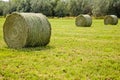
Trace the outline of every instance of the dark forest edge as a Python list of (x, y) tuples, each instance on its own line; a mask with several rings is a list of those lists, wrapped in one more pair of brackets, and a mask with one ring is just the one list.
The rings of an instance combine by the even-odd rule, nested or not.
[(14, 12), (27, 12), (42, 13), (49, 17), (59, 17), (74, 16), (78, 16), (80, 14), (88, 14), (98, 18), (102, 17), (106, 15), (118, 15), (116, 16), (120, 17), (120, 0), (9, 0), (9, 2), (5, 2), (1, 0), (0, 1), (0, 16), (6, 16), (6, 15), (11, 13)]

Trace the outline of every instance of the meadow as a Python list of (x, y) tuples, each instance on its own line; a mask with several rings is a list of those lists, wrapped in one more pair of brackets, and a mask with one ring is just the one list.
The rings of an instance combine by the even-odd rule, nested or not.
[(116, 25), (104, 25), (103, 20), (104, 19), (93, 19), (93, 23), (91, 27), (76, 27), (75, 24), (75, 18), (49, 18), (49, 22), (51, 23), (52, 31), (51, 40), (49, 44), (47, 46), (43, 47), (39, 47), (31, 48), (33, 47), (28, 48), (18, 49), (12, 49), (8, 48), (4, 41), (3, 36), (3, 24), (5, 20), (5, 18), (0, 18), (0, 80), (120, 80), (120, 19), (118, 24)]

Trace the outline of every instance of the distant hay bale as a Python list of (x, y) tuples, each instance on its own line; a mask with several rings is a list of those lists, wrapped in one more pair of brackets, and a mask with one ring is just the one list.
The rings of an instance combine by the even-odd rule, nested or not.
[(42, 15), (44, 14), (36, 13), (38, 14), (32, 13), (13, 13), (8, 16), (7, 17), (3, 27), (3, 33), (4, 39), (8, 46), (8, 47), (13, 48), (18, 48), (29, 47), (44, 46), (48, 44), (50, 40), (51, 32), (51, 26), (46, 17), (47, 16)]
[(90, 27), (92, 23), (92, 19), (91, 16), (87, 15), (81, 15), (77, 16), (77, 17), (75, 21), (76, 26), (77, 26)]
[(118, 20), (117, 16), (113, 15), (107, 15), (106, 17), (105, 15), (104, 22), (105, 25), (111, 24), (109, 25), (117, 25), (118, 21)]

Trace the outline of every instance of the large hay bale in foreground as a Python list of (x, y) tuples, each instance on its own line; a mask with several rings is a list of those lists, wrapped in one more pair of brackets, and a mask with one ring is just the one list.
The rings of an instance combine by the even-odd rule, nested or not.
[(77, 26), (90, 27), (92, 23), (92, 19), (91, 16), (87, 15), (81, 15), (77, 16), (77, 17), (75, 21), (76, 26)]
[(117, 25), (118, 21), (118, 20), (117, 16), (113, 15), (108, 15), (106, 17), (105, 15), (104, 21), (105, 26), (106, 25), (110, 25), (108, 24), (113, 25)]
[(7, 44), (10, 48), (18, 48), (29, 47), (44, 46), (48, 44), (50, 40), (51, 32), (51, 26), (46, 17), (47, 16), (42, 15), (44, 14), (37, 13), (39, 14), (31, 13), (13, 13), (8, 16), (7, 17), (5, 22), (3, 28), (4, 39)]

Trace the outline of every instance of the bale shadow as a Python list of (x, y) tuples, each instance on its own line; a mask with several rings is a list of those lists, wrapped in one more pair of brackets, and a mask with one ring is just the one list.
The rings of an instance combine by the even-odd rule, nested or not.
[(27, 52), (38, 51), (47, 50), (54, 49), (56, 47), (49, 45), (45, 46), (37, 47), (29, 47), (19, 48), (15, 49), (7, 47), (9, 49), (15, 50), (21, 52)]

